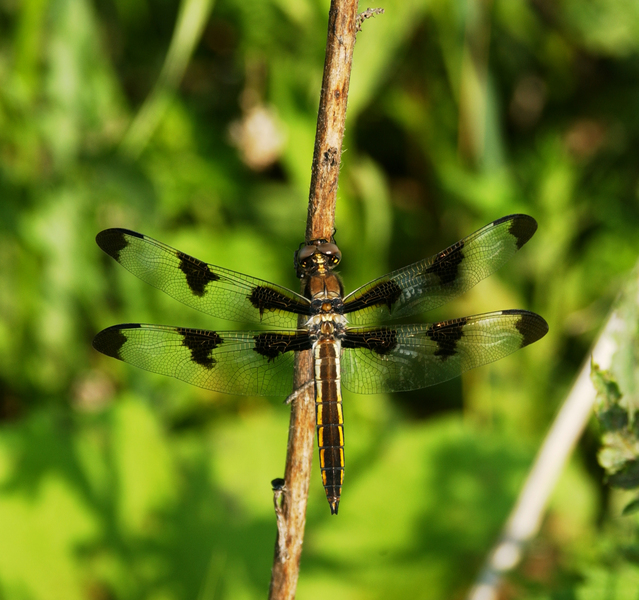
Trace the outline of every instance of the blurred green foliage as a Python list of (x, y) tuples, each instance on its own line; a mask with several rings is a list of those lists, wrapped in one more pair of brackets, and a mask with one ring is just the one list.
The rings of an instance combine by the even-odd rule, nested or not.
[[(615, 348), (615, 353), (612, 359), (610, 370), (602, 370), (598, 365), (593, 364), (591, 378), (597, 391), (597, 400), (595, 411), (601, 431), (602, 447), (598, 454), (599, 463), (605, 470), (607, 483), (614, 488), (634, 491), (635, 497), (639, 488), (639, 422), (636, 417), (639, 407), (639, 372), (637, 366), (639, 351), (639, 308), (637, 302), (639, 295), (638, 266), (616, 301), (614, 321), (609, 327), (614, 330), (611, 342)], [(639, 511), (639, 498), (637, 496), (622, 509), (625, 515)], [(639, 556), (639, 543), (635, 547), (635, 553)]]
[[(296, 287), (291, 255), (303, 237), (329, 0), (146, 0), (24, 0), (0, 5), (0, 598), (11, 600), (262, 598), (266, 595), (276, 532), (269, 481), (283, 473), (289, 410), (275, 401), (214, 395), (110, 360), (91, 350), (91, 337), (106, 325), (131, 321), (214, 328), (234, 328), (179, 306), (110, 262), (93, 243), (98, 230), (116, 225), (141, 231), (209, 262)], [(302, 598), (460, 598), (469, 585), (514, 501), (536, 448), (639, 252), (639, 5), (633, 0), (404, 0), (378, 3), (387, 13), (365, 23), (356, 45), (336, 221), (346, 289), (438, 251), (488, 222), (515, 211), (533, 215), (541, 225), (536, 236), (507, 268), (427, 319), (432, 320), (505, 308), (532, 309), (547, 318), (551, 332), (541, 343), (443, 386), (396, 396), (346, 397), (347, 472), (340, 516), (331, 518), (317, 472), (312, 482), (299, 594)], [(625, 500), (602, 489), (592, 432), (588, 434), (560, 483), (540, 536), (504, 589), (504, 598), (626, 598), (635, 598), (639, 575), (638, 557), (625, 550), (638, 533), (635, 517), (618, 519)], [(190, 8), (195, 21), (171, 47), (175, 25)], [(195, 47), (180, 79), (180, 60)], [(163, 68), (170, 47), (176, 62)]]

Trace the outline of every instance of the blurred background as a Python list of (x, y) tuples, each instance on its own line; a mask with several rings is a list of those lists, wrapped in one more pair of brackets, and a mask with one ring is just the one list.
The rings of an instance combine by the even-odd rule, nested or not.
[[(278, 399), (223, 396), (136, 369), (96, 353), (90, 343), (96, 331), (121, 321), (226, 329), (242, 327), (197, 314), (135, 278), (100, 251), (93, 240), (100, 229), (118, 226), (140, 231), (208, 262), (299, 289), (292, 266), (293, 253), (303, 238), (329, 1), (314, 0), (7, 0), (0, 7), (0, 598), (10, 600), (249, 599), (266, 597), (276, 532), (269, 480), (283, 475), (289, 411)], [(542, 341), (506, 359), (434, 388), (390, 396), (345, 396), (347, 470), (339, 516), (331, 517), (315, 464), (298, 596), (305, 599), (462, 598), (511, 508), (537, 449), (639, 254), (639, 3), (632, 0), (380, 0), (385, 15), (366, 21), (356, 45), (336, 218), (346, 290), (443, 249), (494, 219), (520, 211), (539, 221), (539, 232), (506, 267), (459, 299), (424, 317), (430, 321), (507, 308), (527, 308), (546, 317), (551, 331)], [(636, 518), (619, 516), (625, 500), (605, 487), (596, 461), (597, 427), (592, 424), (560, 480), (539, 535), (502, 591), (502, 599), (636, 598), (639, 580)]]

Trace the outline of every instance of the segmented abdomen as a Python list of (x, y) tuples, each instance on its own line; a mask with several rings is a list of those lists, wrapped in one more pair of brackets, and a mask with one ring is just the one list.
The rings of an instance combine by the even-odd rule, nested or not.
[(344, 441), (342, 401), (340, 383), (340, 356), (341, 346), (339, 341), (333, 340), (320, 340), (316, 345), (314, 351), (316, 395), (316, 419), (321, 473), (323, 483), (332, 514), (337, 514), (343, 481), (344, 461)]

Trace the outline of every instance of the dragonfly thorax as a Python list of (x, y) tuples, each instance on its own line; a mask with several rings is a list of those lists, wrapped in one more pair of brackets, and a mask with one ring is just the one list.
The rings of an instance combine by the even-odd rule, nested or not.
[(317, 298), (311, 301), (311, 314), (315, 315), (318, 314), (342, 314), (343, 310), (343, 299), (339, 296), (334, 298)]

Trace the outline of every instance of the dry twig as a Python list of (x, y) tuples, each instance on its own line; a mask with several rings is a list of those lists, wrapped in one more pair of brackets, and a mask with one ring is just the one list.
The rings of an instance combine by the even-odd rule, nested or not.
[[(332, 0), (329, 14), (326, 53), (312, 167), (306, 234), (306, 241), (331, 238), (334, 231), (334, 216), (353, 51), (359, 23), (357, 12), (358, 0)], [(302, 547), (315, 432), (314, 387), (308, 386), (296, 395), (292, 403), (283, 497), (278, 519), (282, 520), (276, 544), (269, 598), (273, 600), (289, 600), (295, 597)], [(299, 389), (312, 379), (312, 354), (308, 351), (296, 355), (295, 388)]]

